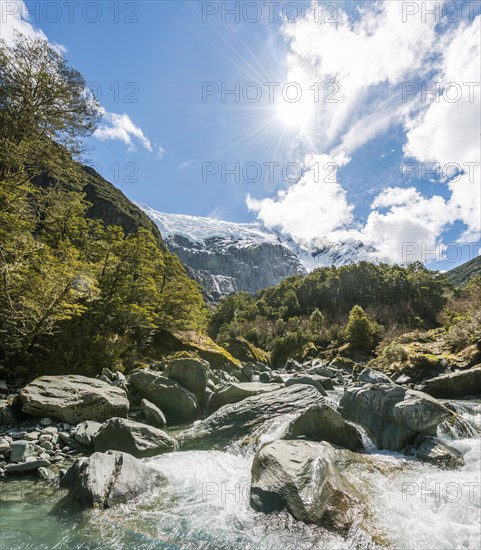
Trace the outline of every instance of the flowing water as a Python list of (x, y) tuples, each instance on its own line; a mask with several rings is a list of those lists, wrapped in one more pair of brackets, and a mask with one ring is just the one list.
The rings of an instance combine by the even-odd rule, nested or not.
[[(354, 470), (355, 483), (364, 496), (370, 512), (368, 533), (359, 527), (351, 530), (346, 540), (317, 527), (296, 522), (286, 513), (268, 516), (253, 511), (249, 505), (250, 470), (255, 449), (233, 445), (225, 451), (191, 451), (171, 453), (147, 460), (167, 476), (169, 483), (155, 494), (132, 504), (105, 511), (80, 511), (63, 498), (65, 494), (41, 482), (26, 479), (9, 481), (1, 483), (0, 546), (6, 549), (93, 549), (97, 548), (140, 549), (188, 549), (279, 550), (371, 548), (388, 547), (408, 550), (481, 549), (481, 518), (480, 495), (481, 459), (481, 403), (472, 401), (456, 401), (455, 405), (458, 411), (476, 430), (462, 438), (451, 430), (440, 431), (439, 436), (463, 453), (465, 465), (457, 470), (447, 471), (422, 463), (401, 454), (377, 450), (367, 437), (368, 453), (377, 467), (371, 469), (361, 465)], [(265, 428), (261, 443), (280, 437), (289, 418), (285, 418)]]

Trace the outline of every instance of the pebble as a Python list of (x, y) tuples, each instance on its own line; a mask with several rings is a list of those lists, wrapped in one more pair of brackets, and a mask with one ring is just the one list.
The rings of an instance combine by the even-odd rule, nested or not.
[(41, 419), (40, 422), (41, 425), (46, 427), (51, 425), (53, 423), (52, 419), (48, 417), (45, 417)]
[(50, 434), (43, 434), (39, 436), (38, 441), (41, 443), (47, 441), (51, 441), (52, 439), (52, 435)]
[(0, 453), (3, 453), (9, 450), (10, 449), (10, 445), (8, 441), (5, 439), (1, 439), (0, 442)]
[(43, 429), (42, 429), (41, 433), (45, 435), (45, 434), (49, 434), (52, 435), (58, 433), (58, 428), (54, 426), (50, 426)]
[(36, 431), (34, 431), (26, 433), (24, 439), (28, 441), (36, 441), (40, 436), (40, 432)]
[(40, 458), (44, 460), (48, 460), (50, 457), (50, 455), (48, 453), (44, 452), (40, 454), (39, 458)]
[(52, 443), (53, 442), (46, 440), (48, 441), (42, 441), (39, 446), (48, 451), (52, 451), (54, 447)]

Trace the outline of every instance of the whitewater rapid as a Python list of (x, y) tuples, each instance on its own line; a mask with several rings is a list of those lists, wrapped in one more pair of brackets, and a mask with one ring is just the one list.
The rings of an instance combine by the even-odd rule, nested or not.
[[(370, 549), (385, 547), (409, 550), (478, 550), (481, 546), (481, 518), (480, 495), (481, 469), (481, 403), (472, 401), (457, 401), (455, 405), (459, 413), (476, 429), (470, 437), (459, 439), (455, 433), (441, 432), (437, 435), (463, 454), (465, 465), (457, 470), (442, 470), (397, 453), (380, 451), (367, 439), (369, 453), (378, 467), (370, 469), (361, 464), (354, 470), (355, 482), (371, 512), (369, 533), (354, 527), (345, 540), (318, 527), (296, 522), (286, 513), (267, 516), (252, 510), (249, 505), (250, 471), (256, 446), (240, 447), (234, 444), (224, 451), (179, 451), (147, 460), (166, 475), (170, 482), (157, 493), (135, 503), (110, 510), (82, 512), (61, 499), (64, 494), (39, 482), (18, 480), (4, 483), (1, 495), (0, 535), (5, 548), (18, 549), (110, 548), (123, 549), (283, 550), (324, 549)], [(261, 444), (280, 437), (289, 419), (283, 418), (265, 428), (260, 440)]]

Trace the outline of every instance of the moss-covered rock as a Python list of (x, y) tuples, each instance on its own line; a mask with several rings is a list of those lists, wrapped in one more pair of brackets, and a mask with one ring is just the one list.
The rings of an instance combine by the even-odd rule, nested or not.
[(155, 348), (165, 355), (168, 355), (179, 352), (189, 352), (198, 357), (207, 361), (212, 368), (230, 370), (240, 365), (240, 361), (234, 357), (225, 349), (213, 341), (209, 336), (193, 331), (174, 331), (160, 330), (155, 334), (153, 343)]
[(227, 341), (223, 344), (225, 349), (235, 358), (243, 362), (259, 362), (265, 364), (270, 364), (270, 354), (257, 347), (246, 339), (241, 337), (236, 338), (233, 338)]

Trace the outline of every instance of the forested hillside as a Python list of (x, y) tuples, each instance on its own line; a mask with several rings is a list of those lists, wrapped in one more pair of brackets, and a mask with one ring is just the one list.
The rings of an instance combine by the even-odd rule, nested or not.
[(281, 365), (289, 357), (302, 358), (337, 352), (371, 354), (381, 344), (379, 352), (398, 336), (410, 331), (424, 331), (437, 328), (444, 330), (446, 339), (450, 338), (449, 346), (459, 350), (480, 338), (479, 316), (477, 308), (480, 279), (475, 277), (464, 290), (454, 289), (445, 276), (416, 263), (404, 268), (384, 264), (378, 265), (363, 262), (346, 266), (317, 269), (306, 276), (290, 277), (278, 285), (261, 291), (255, 295), (239, 293), (228, 296), (221, 301), (210, 322), (209, 333), (221, 343), (237, 337), (245, 338), (257, 346), (272, 353), (272, 365)]
[(157, 330), (203, 330), (206, 322), (206, 310), (197, 285), (188, 278), (180, 261), (163, 247), (160, 235), (154, 224), (118, 190), (97, 174), (75, 161), (82, 156), (82, 139), (94, 131), (100, 115), (99, 105), (87, 91), (85, 80), (47, 42), (19, 37), (13, 49), (1, 42), (0, 59), (0, 255), (1, 283), (0, 306), (0, 365), (5, 374), (20, 373), (31, 375), (37, 372), (78, 372), (95, 375), (104, 366), (121, 369), (134, 366), (158, 351), (151, 347)]
[(477, 256), (477, 257), (451, 270), (446, 273), (447, 277), (451, 283), (458, 286), (462, 286), (468, 283), (471, 278), (477, 275), (481, 275), (481, 256)]

